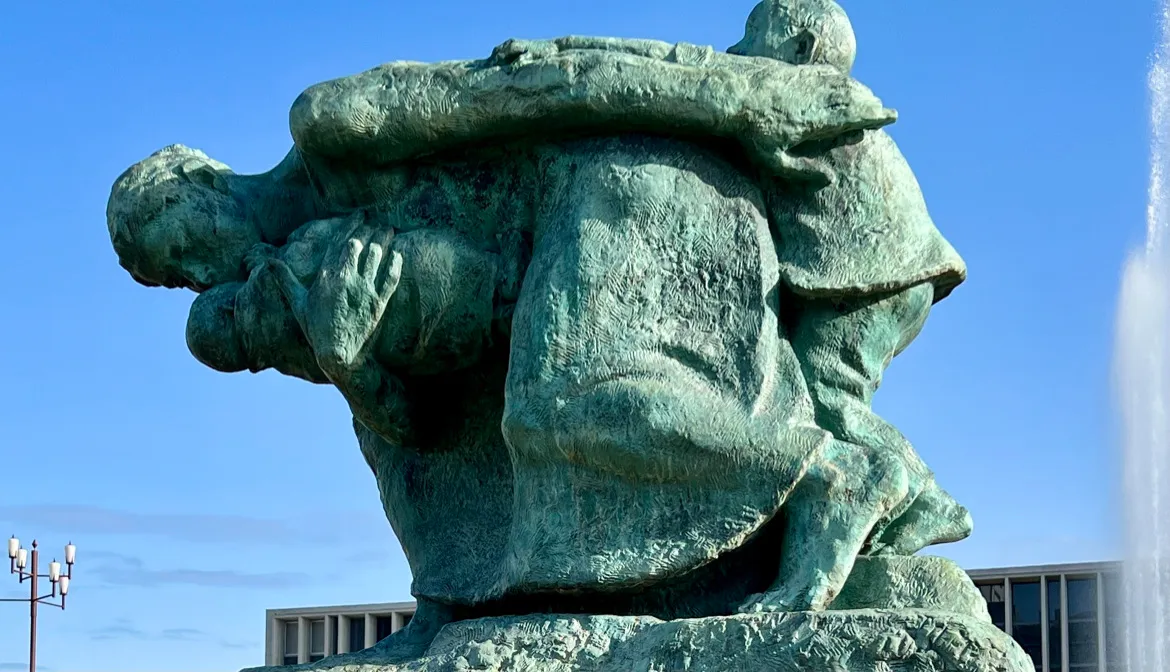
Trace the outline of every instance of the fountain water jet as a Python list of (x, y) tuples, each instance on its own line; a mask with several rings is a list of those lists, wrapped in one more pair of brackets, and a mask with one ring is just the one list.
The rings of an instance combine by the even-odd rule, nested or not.
[(1170, 607), (1170, 588), (1165, 579), (1170, 543), (1170, 522), (1164, 519), (1170, 510), (1170, 440), (1166, 403), (1169, 378), (1166, 371), (1170, 304), (1170, 274), (1165, 261), (1149, 251), (1133, 256), (1126, 265), (1119, 318), (1117, 370), (1124, 428), (1124, 508), (1126, 520), (1126, 556), (1125, 571), (1127, 654), (1131, 672), (1164, 672), (1170, 659), (1170, 634), (1167, 630), (1166, 610)]
[(1166, 238), (1170, 228), (1170, 195), (1166, 191), (1166, 174), (1170, 161), (1170, 32), (1170, 0), (1163, 4), (1160, 19), (1160, 40), (1149, 74), (1152, 140), (1147, 217), (1147, 247), (1129, 257), (1124, 270), (1118, 314), (1115, 371), (1124, 432), (1124, 509), (1126, 524), (1125, 588), (1126, 596), (1126, 656), (1131, 672), (1164, 672), (1170, 669), (1170, 482), (1170, 374), (1170, 250)]

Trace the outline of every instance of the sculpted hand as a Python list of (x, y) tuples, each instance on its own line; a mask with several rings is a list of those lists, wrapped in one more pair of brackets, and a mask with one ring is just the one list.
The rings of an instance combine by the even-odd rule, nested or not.
[(741, 137), (749, 154), (767, 170), (778, 177), (830, 182), (834, 179), (833, 171), (822, 157), (832, 147), (859, 142), (865, 131), (878, 129), (896, 121), (898, 113), (888, 108), (864, 85), (830, 66), (790, 66), (784, 76), (774, 76), (764, 69), (753, 79), (757, 93), (746, 97), (747, 104), (739, 119), (744, 125)]
[(258, 268), (265, 265), (267, 261), (277, 258), (279, 253), (279, 248), (267, 243), (259, 243), (251, 248), (244, 256), (244, 266), (249, 275)]
[(276, 260), (271, 261), (282, 280), (281, 284), (323, 372), (333, 381), (352, 376), (362, 368), (367, 347), (376, 336), (389, 301), (400, 282), (403, 260), (401, 254), (389, 248), (394, 235), (392, 230), (360, 223), (345, 241), (325, 261), (311, 287), (307, 290), (300, 286), (286, 265)]
[(487, 60), (487, 66), (492, 67), (502, 67), (530, 61), (554, 54), (559, 51), (558, 46), (553, 41), (509, 39), (493, 49), (491, 56)]

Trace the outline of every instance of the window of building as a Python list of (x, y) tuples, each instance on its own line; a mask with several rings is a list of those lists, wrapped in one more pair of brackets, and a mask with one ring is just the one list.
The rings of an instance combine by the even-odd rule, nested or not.
[(1006, 610), (1003, 581), (998, 581), (993, 583), (990, 582), (978, 585), (978, 589), (987, 603), (992, 620), (995, 625), (1003, 631), (1006, 627)]
[(405, 628), (411, 621), (413, 617), (413, 613), (403, 613), (402, 616), (402, 628)]
[(365, 620), (364, 616), (348, 617), (349, 624), (348, 647), (349, 652), (357, 652), (366, 648), (365, 643)]
[(1060, 576), (1049, 576), (1045, 578), (1047, 595), (1047, 612), (1046, 617), (1048, 633), (1049, 665), (1049, 672), (1059, 672), (1063, 669), (1062, 654), (1062, 642), (1061, 615), (1062, 611), (1061, 604), (1061, 585)]
[(1095, 577), (1067, 579), (1067, 595), (1069, 672), (1099, 672), (1098, 647), (1098, 605), (1097, 582)]
[(329, 616), (327, 619), (331, 627), (331, 639), (329, 651), (335, 654), (339, 651), (338, 643), (339, 635), (339, 624), (340, 617), (334, 616)]
[(310, 633), (309, 662), (315, 662), (325, 658), (325, 622), (323, 618), (310, 621), (309, 626)]
[(295, 619), (283, 622), (283, 653), (282, 660), (284, 665), (294, 665), (298, 663), (298, 636), (299, 632), (298, 627), (298, 621)]
[(393, 620), (390, 615), (376, 616), (376, 641), (381, 641), (393, 633)]
[(1111, 572), (1102, 575), (1104, 601), (1101, 616), (1104, 620), (1105, 630), (1105, 659), (1107, 672), (1127, 672), (1129, 668), (1125, 663), (1126, 658), (1125, 643), (1125, 589), (1123, 575)]
[(1042, 671), (1043, 660), (1042, 655), (1043, 650), (1042, 633), (1043, 621), (1041, 611), (1041, 588), (1039, 578), (1034, 580), (1012, 581), (1012, 636), (1031, 658), (1037, 671)]

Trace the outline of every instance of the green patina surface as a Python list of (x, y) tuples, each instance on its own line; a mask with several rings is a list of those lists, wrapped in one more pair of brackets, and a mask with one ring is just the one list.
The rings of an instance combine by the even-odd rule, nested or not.
[[(1022, 653), (980, 618), (977, 594), (952, 565), (910, 556), (927, 546), (966, 538), (971, 516), (939, 486), (906, 439), (870, 409), (886, 366), (921, 332), (931, 308), (965, 278), (965, 266), (932, 222), (913, 173), (884, 129), (896, 116), (849, 74), (857, 47), (846, 15), (832, 0), (764, 0), (752, 11), (744, 39), (724, 54), (696, 45), (588, 37), (505, 42), (483, 61), (391, 64), (311, 87), (295, 101), (290, 118), (295, 146), (272, 172), (242, 176), (194, 149), (170, 146), (132, 167), (115, 182), (106, 216), (121, 265), (140, 283), (195, 290), (186, 335), (192, 355), (224, 372), (268, 370), (337, 388), (353, 410), (357, 440), (377, 482), (384, 510), (408, 557), (420, 610), (409, 626), (352, 662), (329, 659), (322, 666), (406, 664), (402, 669), (632, 669), (712, 669), (709, 662), (678, 663), (665, 643), (686, 641), (691, 661), (724, 659), (746, 669), (812, 664), (817, 669), (1021, 669)], [(750, 646), (733, 634), (744, 627), (763, 638)], [(945, 647), (930, 637), (936, 628), (950, 629)], [(459, 637), (474, 643), (476, 654), (459, 653)]]

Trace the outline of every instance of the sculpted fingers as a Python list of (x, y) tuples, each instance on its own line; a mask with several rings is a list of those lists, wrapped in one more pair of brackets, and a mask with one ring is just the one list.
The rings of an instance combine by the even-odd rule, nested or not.
[(854, 79), (842, 74), (829, 72), (818, 82), (815, 95), (819, 104), (814, 110), (804, 141), (834, 137), (850, 131), (875, 130), (895, 122), (897, 118), (897, 112), (885, 107), (880, 100), (870, 89)]
[[(883, 106), (882, 102), (864, 85), (830, 66), (800, 66), (782, 70), (763, 69), (756, 74), (752, 82), (762, 94), (747, 98), (752, 104), (744, 118), (749, 120), (749, 133), (756, 144), (776, 150), (793, 150), (804, 144), (838, 140), (844, 135), (857, 131), (876, 130), (896, 121), (898, 113)], [(764, 104), (762, 109), (755, 108), (758, 103)]]
[(339, 275), (344, 278), (353, 277), (359, 273), (359, 269), (365, 248), (364, 242), (360, 239), (351, 237), (341, 246), (341, 250), (336, 270)]
[[(364, 246), (357, 270), (363, 281), (379, 295), (388, 294), (396, 287), (401, 268), (401, 254), (397, 260), (397, 270), (392, 271), (395, 261), (391, 248), (394, 237), (394, 230), (388, 227), (366, 226), (360, 232), (358, 237)], [(394, 286), (387, 290), (386, 285), (391, 279)]]
[(495, 47), (487, 62), (491, 66), (500, 67), (510, 65), (514, 63), (529, 52), (529, 40), (510, 39)]
[(359, 211), (349, 216), (343, 226), (347, 226), (348, 230), (340, 235), (344, 236), (343, 241), (326, 254), (320, 269), (320, 278), (328, 280), (331, 276), (350, 277), (357, 272), (360, 259), (365, 248), (366, 237), (363, 231), (365, 224), (365, 212)]
[(366, 243), (364, 253), (360, 259), (357, 271), (363, 280), (373, 287), (381, 265), (385, 250), (383, 246), (380, 242), (370, 241)]
[(797, 156), (785, 151), (764, 152), (760, 159), (768, 173), (780, 179), (800, 184), (815, 190), (835, 184), (837, 178), (837, 173), (827, 160), (821, 157), (815, 156)]
[(384, 263), (375, 281), (375, 289), (381, 303), (387, 302), (396, 290), (400, 282), (404, 260), (402, 254), (397, 250), (391, 250), (389, 263)]
[(277, 257), (279, 253), (279, 248), (267, 243), (260, 243), (255, 245), (245, 253), (244, 260), (244, 264), (245, 268), (249, 274), (261, 266), (269, 260)]

